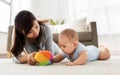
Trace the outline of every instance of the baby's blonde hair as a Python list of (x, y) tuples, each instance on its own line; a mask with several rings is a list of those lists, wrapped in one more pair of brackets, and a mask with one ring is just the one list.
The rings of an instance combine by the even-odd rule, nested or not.
[(63, 30), (60, 34), (61, 35), (65, 35), (71, 42), (75, 41), (79, 41), (78, 34), (75, 30), (71, 29), (67, 29)]

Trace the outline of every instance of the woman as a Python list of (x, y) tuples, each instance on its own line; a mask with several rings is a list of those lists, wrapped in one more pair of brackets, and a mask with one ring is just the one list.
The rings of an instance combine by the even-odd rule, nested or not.
[[(21, 11), (16, 15), (15, 20), (15, 37), (13, 45), (11, 49), (12, 54), (17, 58), (20, 63), (27, 63), (31, 65), (34, 65), (35, 63), (34, 57), (33, 59), (35, 53), (40, 50), (47, 50), (51, 51), (54, 55), (57, 53), (58, 53), (58, 48), (53, 41), (53, 38), (49, 28), (44, 23), (39, 21), (39, 23), (33, 14), (30, 11), (24, 10), (22, 11)], [(23, 53), (24, 51), (24, 55)]]

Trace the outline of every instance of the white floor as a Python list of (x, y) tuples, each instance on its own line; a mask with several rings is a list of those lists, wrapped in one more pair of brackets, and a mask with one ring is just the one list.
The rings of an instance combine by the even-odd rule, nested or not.
[(69, 61), (65, 60), (59, 63), (55, 63), (51, 65), (47, 66), (32, 66), (25, 64), (16, 64), (12, 62), (12, 59), (0, 59), (0, 74), (3, 75), (120, 75), (120, 55), (118, 56), (112, 56), (109, 60), (103, 61), (99, 61), (89, 62), (84, 65), (78, 66), (66, 66), (65, 63)]

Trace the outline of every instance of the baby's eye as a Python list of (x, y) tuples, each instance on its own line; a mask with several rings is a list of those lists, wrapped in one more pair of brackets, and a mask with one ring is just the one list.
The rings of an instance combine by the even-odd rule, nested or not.
[(65, 48), (67, 46), (62, 46)]

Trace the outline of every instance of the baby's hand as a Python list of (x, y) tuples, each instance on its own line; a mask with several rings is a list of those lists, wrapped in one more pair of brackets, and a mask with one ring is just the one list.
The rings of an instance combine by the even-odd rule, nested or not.
[(70, 63), (66, 63), (66, 66), (74, 66), (76, 64), (73, 62), (68, 62)]

